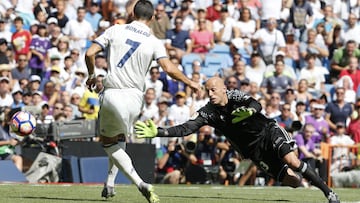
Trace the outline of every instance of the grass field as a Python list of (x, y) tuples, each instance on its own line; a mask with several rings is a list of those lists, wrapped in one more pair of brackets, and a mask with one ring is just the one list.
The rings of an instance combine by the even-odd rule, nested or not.
[[(210, 185), (155, 185), (157, 194), (159, 195), (162, 203), (234, 203), (287, 202), (291, 203), (295, 202), (304, 203), (327, 202), (319, 189), (306, 189), (302, 188), (294, 189), (286, 187), (245, 187)], [(66, 203), (70, 202), (91, 203), (103, 202), (120, 203), (145, 203), (147, 202), (140, 194), (134, 185), (116, 185), (117, 195), (105, 201), (99, 196), (103, 185), (82, 185), (60, 184), (0, 184), (0, 203)], [(336, 191), (339, 195), (342, 202), (360, 202), (360, 189), (350, 189), (336, 188)]]

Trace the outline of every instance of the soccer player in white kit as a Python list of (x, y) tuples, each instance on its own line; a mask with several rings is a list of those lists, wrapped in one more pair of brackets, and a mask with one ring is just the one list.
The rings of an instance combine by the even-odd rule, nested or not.
[(175, 66), (171, 62), (167, 57), (165, 48), (159, 39), (152, 35), (148, 26), (154, 15), (154, 9), (152, 3), (147, 0), (140, 0), (136, 2), (133, 11), (135, 21), (128, 24), (120, 25), (114, 25), (109, 28), (100, 36), (94, 40), (94, 42), (86, 52), (85, 58), (89, 76), (86, 84), (90, 87), (95, 84), (94, 63), (96, 54), (101, 51), (107, 49), (109, 66), (107, 76), (103, 79), (104, 91), (100, 97), (99, 126), (99, 131), (103, 146), (105, 151), (109, 157), (109, 171), (108, 178), (105, 184), (102, 196), (107, 198), (115, 194), (113, 189), (116, 176), (118, 170), (114, 170), (114, 165), (125, 173), (138, 188), (141, 193), (145, 196), (149, 203), (155, 203), (159, 202), (159, 198), (154, 192), (153, 186), (144, 182), (137, 173), (133, 166), (131, 159), (125, 151), (125, 136), (132, 133), (133, 125), (140, 113), (143, 103), (143, 96), (145, 89), (145, 76), (151, 67), (151, 63), (154, 59), (170, 77), (183, 82), (196, 91), (200, 89), (200, 85), (192, 81), (188, 78)]

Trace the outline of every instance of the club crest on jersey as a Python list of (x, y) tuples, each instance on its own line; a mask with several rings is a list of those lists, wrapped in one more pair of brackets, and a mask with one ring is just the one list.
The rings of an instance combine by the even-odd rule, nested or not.
[(196, 111), (195, 114), (194, 112), (190, 118), (190, 120), (195, 120), (199, 115), (198, 111), (197, 113)]

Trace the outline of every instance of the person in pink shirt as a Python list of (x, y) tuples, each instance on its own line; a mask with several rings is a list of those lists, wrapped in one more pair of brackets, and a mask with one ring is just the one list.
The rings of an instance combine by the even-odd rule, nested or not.
[(190, 34), (190, 37), (192, 41), (192, 52), (195, 53), (208, 53), (210, 49), (212, 49), (214, 46), (214, 37), (213, 33), (212, 33), (206, 29), (206, 19), (199, 19), (198, 24), (199, 22), (199, 29), (194, 31)]

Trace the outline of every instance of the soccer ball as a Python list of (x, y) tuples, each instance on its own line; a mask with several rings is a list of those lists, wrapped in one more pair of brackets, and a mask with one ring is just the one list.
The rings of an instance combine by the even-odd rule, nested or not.
[(29, 112), (25, 111), (19, 111), (14, 114), (11, 119), (11, 128), (13, 132), (20, 136), (25, 136), (29, 135), (35, 130), (36, 126), (36, 120), (34, 116)]

